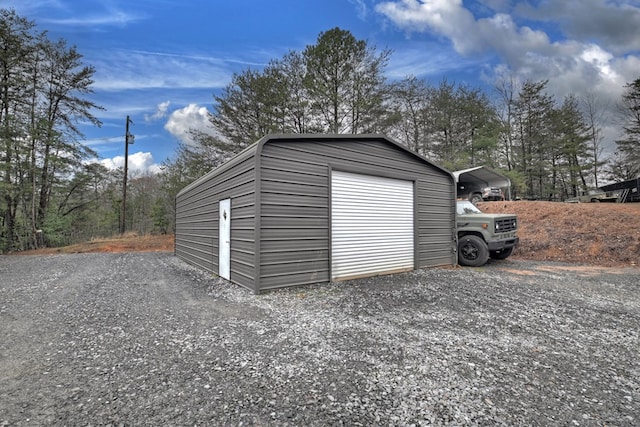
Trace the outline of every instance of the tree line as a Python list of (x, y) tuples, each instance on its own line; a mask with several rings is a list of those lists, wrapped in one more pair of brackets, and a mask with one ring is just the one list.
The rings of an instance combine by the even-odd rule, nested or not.
[[(262, 70), (248, 69), (233, 75), (230, 83), (216, 95), (209, 117), (212, 133), (191, 129), (192, 143), (179, 143), (174, 156), (164, 162), (161, 174), (131, 177), (127, 186), (126, 229), (144, 233), (173, 231), (175, 194), (186, 185), (269, 133), (379, 133), (391, 136), (406, 147), (453, 171), (483, 164), (510, 176), (516, 197), (561, 200), (595, 185), (603, 178), (618, 180), (634, 178), (640, 173), (638, 142), (640, 135), (640, 78), (626, 85), (619, 111), (625, 137), (617, 143), (617, 154), (609, 160), (602, 156), (604, 109), (592, 95), (571, 95), (559, 101), (546, 92), (548, 81), (518, 81), (511, 75), (502, 76), (491, 93), (444, 79), (436, 84), (411, 76), (392, 82), (384, 76), (392, 51), (380, 50), (343, 29), (336, 28), (320, 33), (314, 44), (272, 60)], [(9, 10), (0, 10), (0, 212), (1, 216), (0, 252), (47, 246), (56, 246), (118, 233), (122, 199), (123, 170), (110, 171), (96, 161), (97, 155), (83, 140), (77, 124), (81, 121), (102, 124), (92, 113), (102, 108), (91, 101), (94, 67), (82, 63), (82, 55), (63, 40), (52, 41), (31, 22)]]
[(547, 92), (549, 81), (519, 81), (512, 75), (501, 75), (491, 93), (444, 79), (435, 85), (414, 76), (391, 82), (384, 77), (391, 53), (388, 49), (380, 51), (365, 41), (356, 39), (349, 31), (335, 28), (319, 34), (315, 44), (273, 60), (262, 70), (249, 69), (233, 75), (231, 82), (214, 99), (213, 111), (209, 115), (210, 124), (217, 132), (215, 136), (194, 129), (191, 134), (196, 143), (179, 147), (175, 159), (167, 164), (167, 169), (195, 170), (194, 176), (202, 174), (202, 168), (219, 164), (268, 133), (381, 133), (391, 136), (410, 149), (451, 170), (458, 170), (479, 165), (491, 167), (509, 176), (514, 186), (514, 195), (522, 198), (562, 200), (588, 188), (597, 187), (603, 178), (619, 181), (636, 177), (640, 171), (638, 143), (640, 79), (627, 85), (619, 107), (626, 138), (617, 142), (617, 152), (611, 160), (603, 156), (603, 127), (607, 124), (606, 107), (592, 94), (571, 94), (560, 100)]
[[(97, 153), (84, 143), (78, 126), (82, 121), (101, 126), (100, 122), (91, 112), (103, 109), (90, 100), (95, 69), (91, 66), (83, 64), (82, 56), (74, 46), (68, 46), (64, 40), (50, 40), (46, 32), (37, 31), (34, 23), (10, 10), (0, 8), (0, 252), (29, 249), (44, 246), (58, 246), (101, 236), (116, 234), (121, 202), (122, 171), (110, 171), (96, 161)], [(129, 229), (139, 229), (145, 232), (154, 229), (167, 230), (167, 215), (164, 200), (147, 199), (161, 193), (159, 178), (150, 176), (134, 179), (129, 187), (133, 196), (128, 218)]]

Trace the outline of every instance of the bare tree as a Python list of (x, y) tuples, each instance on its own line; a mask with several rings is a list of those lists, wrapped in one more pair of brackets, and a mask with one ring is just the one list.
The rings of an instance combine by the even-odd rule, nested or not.
[(606, 114), (607, 108), (592, 92), (588, 92), (581, 98), (582, 110), (589, 129), (589, 138), (592, 161), (592, 174), (595, 187), (599, 187), (598, 180), (601, 172), (600, 168), (607, 162), (601, 160), (603, 150), (602, 141), (603, 141), (602, 128), (607, 120)]
[(433, 90), (424, 80), (420, 80), (413, 76), (409, 76), (402, 80), (390, 85), (390, 95), (389, 104), (393, 113), (394, 117), (390, 131), (391, 135), (404, 143), (408, 148), (425, 156), (433, 156), (429, 135), (428, 111), (431, 107), (431, 99)]
[(499, 97), (499, 106), (497, 109), (497, 113), (501, 127), (500, 137), (502, 141), (502, 151), (504, 156), (505, 168), (510, 171), (515, 168), (514, 159), (514, 132), (513, 128), (515, 112), (515, 108), (517, 95), (520, 89), (514, 74), (508, 74), (501, 77), (496, 84), (495, 89)]
[(615, 177), (618, 179), (628, 179), (637, 177), (640, 173), (640, 77), (634, 81), (625, 85), (625, 91), (618, 105), (621, 120), (623, 124), (624, 137), (616, 142), (620, 156), (620, 161), (624, 164), (619, 168), (625, 171), (627, 178), (623, 177)]

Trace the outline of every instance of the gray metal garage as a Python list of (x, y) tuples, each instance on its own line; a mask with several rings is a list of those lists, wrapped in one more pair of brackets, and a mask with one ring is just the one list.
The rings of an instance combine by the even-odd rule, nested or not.
[(183, 189), (176, 197), (176, 255), (188, 262), (257, 292), (282, 287), (356, 278), (456, 263), (455, 244), (455, 182), (452, 174), (386, 137), (378, 135), (298, 135), (268, 135), (232, 159)]

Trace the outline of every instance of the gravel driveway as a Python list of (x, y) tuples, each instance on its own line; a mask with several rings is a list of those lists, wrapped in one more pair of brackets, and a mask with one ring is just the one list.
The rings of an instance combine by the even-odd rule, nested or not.
[(444, 425), (640, 425), (640, 270), (571, 269), (566, 266), (507, 260), (480, 268), (431, 269), (391, 276), (278, 291), (258, 296), (193, 268), (168, 253), (129, 253), (0, 257), (0, 426), (65, 425)]

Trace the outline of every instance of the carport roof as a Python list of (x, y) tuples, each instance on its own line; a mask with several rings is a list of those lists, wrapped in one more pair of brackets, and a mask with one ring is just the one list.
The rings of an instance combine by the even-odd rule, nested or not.
[(636, 178), (621, 182), (600, 186), (601, 189), (605, 191), (613, 191), (622, 189), (633, 188), (640, 188), (640, 175)]
[(491, 169), (484, 166), (478, 166), (472, 168), (456, 171), (453, 172), (456, 182), (475, 182), (484, 183), (488, 186), (499, 187), (510, 187), (511, 183), (507, 177)]

